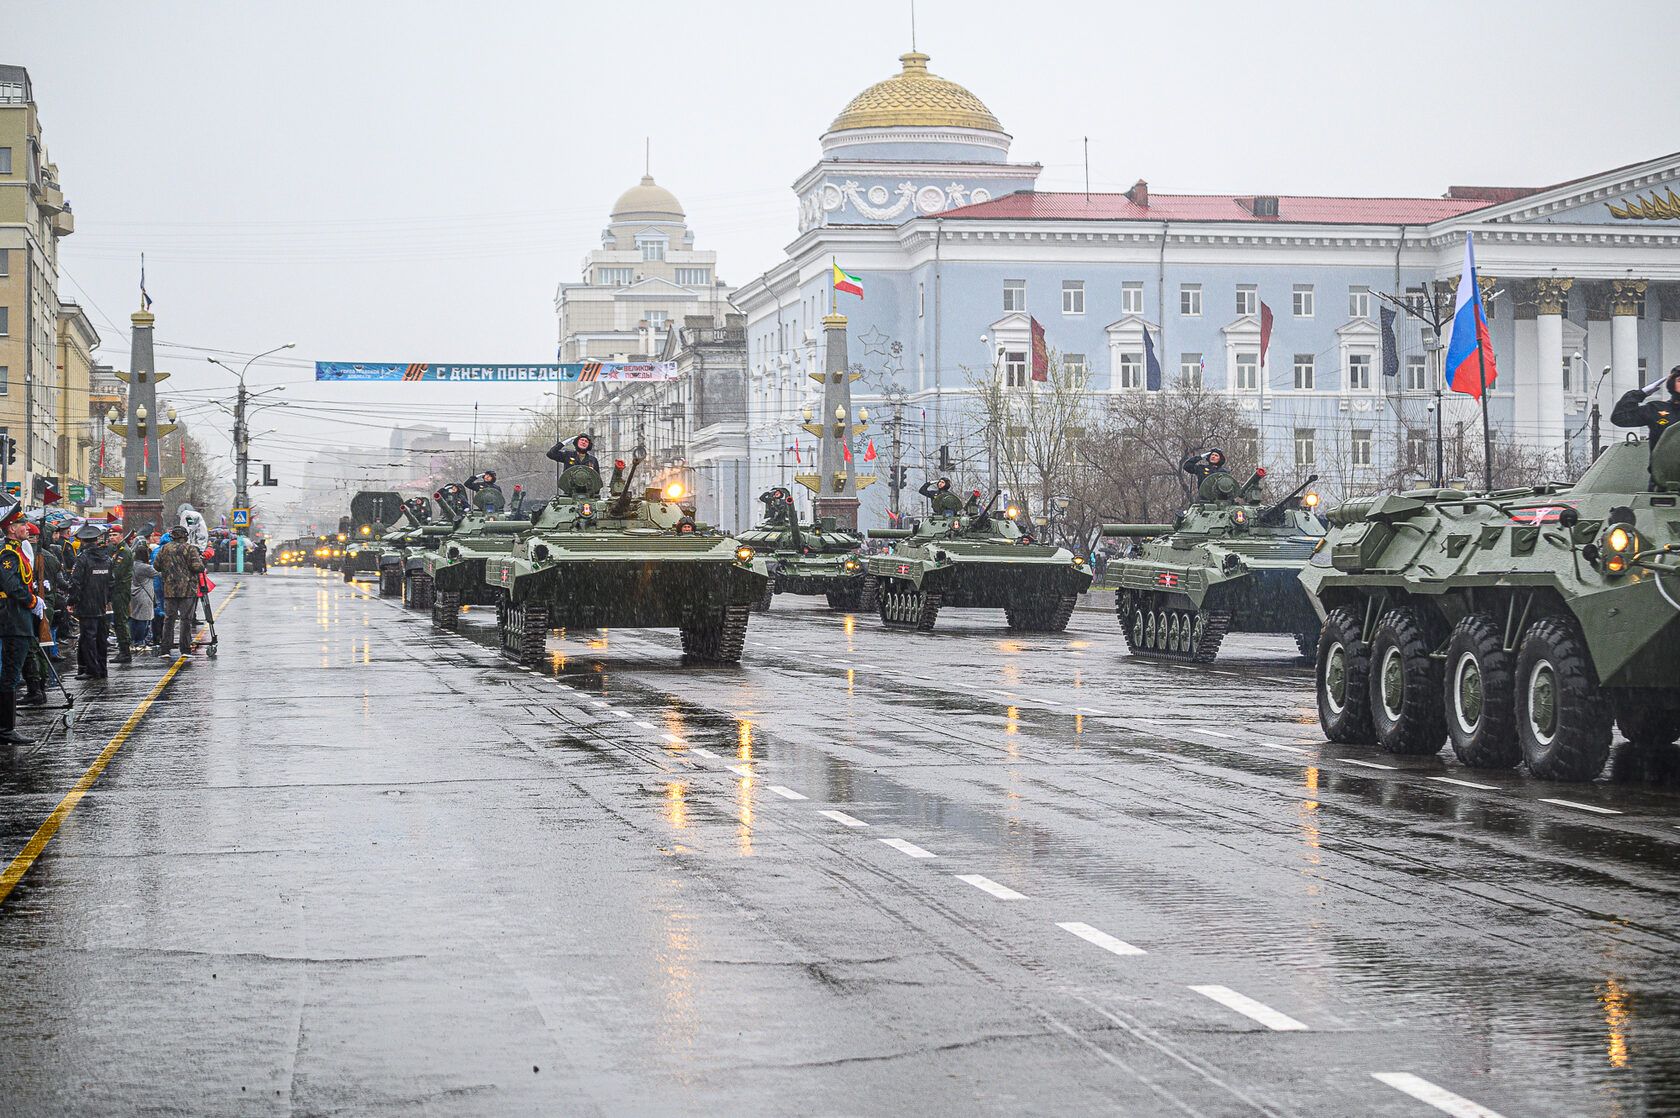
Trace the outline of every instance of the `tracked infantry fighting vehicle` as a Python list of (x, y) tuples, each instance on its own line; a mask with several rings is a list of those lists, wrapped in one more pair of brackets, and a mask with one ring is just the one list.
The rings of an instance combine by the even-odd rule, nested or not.
[(425, 497), (415, 496), (403, 501), (400, 508), (402, 519), (391, 526), (378, 542), (377, 565), (379, 580), (379, 593), (381, 597), (396, 597), (403, 595), (410, 570), (409, 559), (415, 558), (413, 569), (418, 569), (418, 553), (425, 545), (426, 537), (423, 530), (431, 520), (431, 504)]
[[(529, 520), (503, 520), (491, 512), (471, 508), (465, 485), (453, 483), (432, 494), (444, 511), (450, 530), (431, 539), (428, 548), (419, 554), (419, 569), (412, 592), (428, 601), (434, 627), (452, 631), (458, 628), (461, 606), (498, 604), (502, 595), (486, 581), (487, 561), (509, 553), (519, 535), (532, 529)], [(431, 526), (421, 529), (423, 537)]]
[(1503, 769), (1522, 761), (1537, 777), (1591, 780), (1607, 761), (1613, 719), (1632, 743), (1664, 747), (1680, 736), (1680, 435), (1670, 429), (1651, 454), (1643, 441), (1611, 445), (1573, 488), (1556, 485), (1484, 493), (1431, 489), (1352, 501), (1332, 512), (1333, 531), (1301, 579), (1325, 616), (1316, 669), (1317, 702), (1324, 732), (1332, 741), (1377, 744), (1393, 754), (1433, 754), (1447, 738), (1466, 766)]
[(815, 519), (811, 525), (800, 525), (791, 490), (778, 486), (759, 496), (765, 510), (762, 522), (739, 535), (739, 540), (767, 559), (771, 578), (763, 596), (753, 607), (761, 611), (769, 608), (775, 593), (825, 596), (831, 608), (839, 610), (875, 610), (874, 598), (865, 599), (866, 566), (859, 552), (864, 538), (860, 532), (838, 528), (834, 517)]
[(869, 557), (867, 565), (870, 583), (865, 592), (877, 595), (879, 617), (887, 626), (931, 630), (942, 608), (1003, 608), (1010, 630), (1033, 632), (1059, 632), (1065, 630), (1079, 595), (1089, 588), (1093, 577), (1081, 558), (1062, 547), (1032, 543), (1016, 523), (1017, 511), (991, 512), (992, 502), (980, 508), (976, 497), (961, 511), (936, 506), (935, 515), (909, 529), (874, 529), (869, 537), (896, 540), (890, 553)]
[(388, 491), (359, 491), (352, 497), (348, 522), (341, 522), (341, 530), (345, 536), (339, 568), (346, 582), (353, 581), (358, 574), (377, 574), (384, 534), (402, 519), (402, 499), (399, 493)]
[(692, 507), (680, 504), (681, 487), (634, 489), (637, 457), (626, 474), (622, 460), (615, 465), (609, 494), (603, 498), (600, 472), (587, 465), (570, 465), (560, 476), (555, 497), (526, 526), (532, 530), (513, 541), (510, 550), (487, 560), (487, 578), (497, 597), (502, 650), (521, 664), (541, 661), (550, 628), (679, 628), (684, 655), (695, 660), (736, 663), (741, 656), (751, 608), (770, 582), (767, 566), (749, 545), (694, 524)]
[(1223, 470), (1206, 474), (1196, 500), (1169, 525), (1104, 524), (1102, 535), (1139, 539), (1133, 554), (1109, 561), (1102, 587), (1116, 591), (1116, 614), (1129, 650), (1135, 655), (1206, 663), (1214, 661), (1227, 632), (1278, 633), (1293, 635), (1302, 658), (1311, 660), (1318, 642), (1319, 620), (1297, 577), (1325, 532), (1313, 511), (1318, 499), (1307, 491), (1316, 475), (1281, 500), (1266, 506), (1253, 500), (1266, 472), (1259, 468), (1242, 487)]

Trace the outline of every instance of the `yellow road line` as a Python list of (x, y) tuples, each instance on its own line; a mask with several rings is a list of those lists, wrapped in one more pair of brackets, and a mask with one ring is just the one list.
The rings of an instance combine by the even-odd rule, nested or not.
[[(176, 660), (135, 709), (72, 789), (37, 830), (23, 849), (0, 874), (0, 905), (4, 902), (18, 882), (29, 870), (65, 820), (97, 780), (117, 752), (131, 735), (141, 720), (188, 659), (184, 654)], [(215, 612), (219, 615), (240, 588), (237, 584)]]

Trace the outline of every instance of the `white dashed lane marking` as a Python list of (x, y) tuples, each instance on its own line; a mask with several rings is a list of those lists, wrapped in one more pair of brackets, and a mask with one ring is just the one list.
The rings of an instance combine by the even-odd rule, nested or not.
[(1386, 771), (1398, 771), (1396, 767), (1394, 766), (1348, 758), (1338, 758), (1342, 763), (1362, 767)]
[(1559, 806), (1598, 814), (1611, 815), (1618, 815), (1623, 813), (1619, 810), (1606, 808), (1564, 799), (1542, 797), (1539, 801)]
[(1455, 778), (1440, 776), (1431, 776), (1426, 779), (1442, 783), (1479, 790), (1498, 791), (1498, 787)]
[(1297, 754), (1308, 754), (1312, 751), (1304, 748), (1276, 743), (1266, 742), (1257, 743), (1263, 747), (1286, 751)]
[(702, 747), (691, 747), (690, 752), (694, 755), (709, 759), (718, 759), (718, 755), (711, 751)]
[(1375, 1079), (1411, 1097), (1455, 1118), (1504, 1118), (1499, 1113), (1456, 1094), (1411, 1073), (1397, 1072), (1371, 1073)]
[(869, 826), (867, 823), (838, 810), (824, 810), (820, 814), (832, 820), (853, 828), (861, 828)]
[(1082, 922), (1063, 922), (1056, 926), (1117, 955), (1124, 956), (1142, 955), (1147, 952)]
[(612, 712), (617, 716), (628, 720), (632, 717), (630, 713), (619, 709), (613, 709)]
[(653, 724), (649, 722), (641, 720), (636, 720), (635, 723), (639, 727), (650, 730), (655, 730), (657, 727)]
[(923, 859), (936, 858), (935, 854), (903, 839), (891, 838), (884, 838), (879, 841), (912, 858)]
[(1008, 900), (1026, 899), (1024, 895), (998, 883), (984, 876), (976, 874), (957, 874), (956, 878), (981, 890), (999, 899)]
[(668, 732), (663, 736), (670, 741), (680, 744), (683, 740), (681, 736), (674, 733)]
[(1101, 716), (1107, 715), (1108, 712), (1094, 708), (1082, 707), (1078, 707), (1078, 712)]
[(1308, 1031), (1308, 1025), (1227, 987), (1219, 985), (1196, 985), (1188, 988), (1275, 1031)]
[(776, 785), (769, 785), (769, 790), (777, 795), (789, 800), (805, 800), (807, 797), (784, 786)]
[(749, 765), (728, 765), (729, 771), (743, 777), (750, 777), (754, 775)]

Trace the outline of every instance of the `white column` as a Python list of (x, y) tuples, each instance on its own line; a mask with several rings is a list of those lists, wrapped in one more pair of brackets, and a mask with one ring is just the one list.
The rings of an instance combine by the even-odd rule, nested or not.
[(1564, 428), (1562, 310), (1573, 279), (1548, 278), (1536, 281), (1536, 363), (1536, 408), (1537, 428), (1535, 444), (1540, 450), (1562, 454), (1565, 437)]
[(1509, 363), (1511, 369), (1500, 368), (1500, 386), (1505, 386), (1509, 375), (1509, 387), (1513, 394), (1513, 412), (1514, 434), (1517, 441), (1538, 448), (1543, 446), (1540, 411), (1539, 364), (1537, 353), (1537, 331), (1518, 319), (1514, 325), (1514, 341)]
[(1647, 280), (1617, 280), (1611, 282), (1611, 340), (1613, 399), (1640, 385), (1638, 366), (1638, 302), (1645, 292)]

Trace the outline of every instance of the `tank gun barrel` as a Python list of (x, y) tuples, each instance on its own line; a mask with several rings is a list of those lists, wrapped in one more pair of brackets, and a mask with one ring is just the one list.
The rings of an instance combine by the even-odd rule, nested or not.
[(910, 529), (896, 528), (876, 528), (866, 530), (866, 537), (870, 539), (904, 539), (909, 538), (914, 534)]
[(627, 514), (633, 491), (633, 481), (637, 470), (643, 461), (642, 448), (637, 447), (625, 479), (624, 487), (618, 498), (610, 508), (608, 515), (615, 519), (623, 518)]
[(1101, 524), (1100, 533), (1103, 537), (1148, 538), (1163, 535), (1173, 531), (1173, 524)]
[(1239, 492), (1239, 499), (1246, 499), (1262, 484), (1266, 476), (1265, 467), (1256, 467)]
[(1318, 480), (1318, 475), (1313, 474), (1283, 498), (1264, 509), (1256, 519), (1257, 524), (1266, 524), (1271, 522), (1288, 504), (1302, 493), (1311, 485)]
[(1378, 495), (1351, 499), (1331, 510), (1327, 515), (1333, 525), (1343, 527), (1364, 519), (1375, 505), (1382, 500), (1382, 496)]

